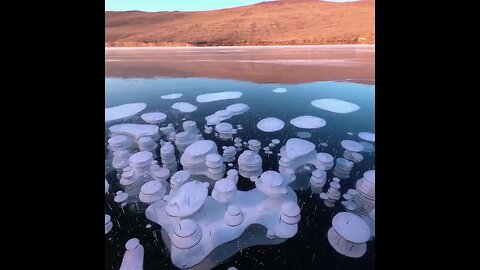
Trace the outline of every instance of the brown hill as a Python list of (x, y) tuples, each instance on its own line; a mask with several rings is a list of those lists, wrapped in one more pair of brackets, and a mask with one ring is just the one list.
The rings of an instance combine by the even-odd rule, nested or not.
[(375, 1), (366, 1), (339, 3), (305, 0), (284, 0), (282, 1), (264, 2), (252, 5), (219, 10), (192, 12), (142, 12), (138, 11), (116, 12), (105, 12), (105, 46), (220, 46), (243, 45), (298, 45), (331, 44), (375, 44), (375, 38)]

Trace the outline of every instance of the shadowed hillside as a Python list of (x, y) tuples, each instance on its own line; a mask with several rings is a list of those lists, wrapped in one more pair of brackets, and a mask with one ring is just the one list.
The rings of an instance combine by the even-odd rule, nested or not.
[(364, 1), (344, 3), (339, 3), (305, 0), (285, 0), (283, 1), (264, 2), (252, 5), (227, 9), (209, 11), (189, 12), (142, 12), (138, 11), (116, 12), (105, 12), (105, 18), (106, 46), (220, 46), (243, 45), (304, 45), (327, 44), (375, 44), (374, 22), (375, 16), (374, 1)]

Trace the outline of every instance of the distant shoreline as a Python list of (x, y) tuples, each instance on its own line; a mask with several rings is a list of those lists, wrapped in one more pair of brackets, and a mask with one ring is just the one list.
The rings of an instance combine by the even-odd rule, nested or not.
[(250, 45), (242, 46), (243, 45), (223, 46), (121, 46), (117, 47), (105, 46), (105, 50), (123, 50), (146, 49), (196, 49), (200, 48), (204, 49), (227, 48), (287, 48), (303, 48), (314, 47), (335, 48), (339, 48), (344, 47), (342, 48), (354, 47), (375, 48), (375, 44), (323, 44), (321, 45), (258, 45), (254, 46)]

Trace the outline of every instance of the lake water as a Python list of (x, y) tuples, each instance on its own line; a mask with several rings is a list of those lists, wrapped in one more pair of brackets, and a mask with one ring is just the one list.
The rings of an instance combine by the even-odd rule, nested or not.
[[(375, 132), (375, 82), (374, 67), (375, 47), (365, 46), (324, 46), (284, 47), (172, 48), (106, 49), (105, 96), (105, 108), (127, 103), (142, 102), (148, 104), (144, 112), (158, 111), (167, 114), (167, 120), (161, 124), (173, 123), (178, 131), (185, 120), (195, 121), (205, 139), (215, 141), (221, 153), (221, 146), (233, 145), (233, 141), (223, 141), (211, 134), (204, 134), (205, 117), (232, 104), (241, 102), (250, 106), (250, 111), (223, 121), (235, 125), (240, 124), (244, 127), (236, 135), (244, 141), (255, 139), (260, 140), (264, 148), (274, 137), (282, 142), (268, 156), (262, 149), (259, 153), (263, 160), (263, 170), (278, 170), (278, 150), (290, 138), (298, 137), (300, 129), (288, 123), (293, 118), (303, 115), (311, 115), (323, 118), (327, 124), (322, 128), (310, 130), (311, 136), (307, 140), (315, 144), (317, 152), (326, 152), (336, 157), (343, 156), (342, 140), (363, 141), (356, 135), (362, 131)], [(296, 173), (297, 179), (290, 185), (295, 190), (301, 210), (301, 218), (297, 235), (287, 240), (273, 240), (269, 245), (257, 240), (265, 236), (266, 229), (260, 226), (252, 226), (238, 239), (219, 247), (194, 269), (226, 269), (233, 266), (239, 269), (374, 269), (375, 251), (375, 240), (367, 241), (367, 252), (360, 258), (350, 258), (336, 252), (329, 244), (326, 236), (334, 215), (345, 210), (339, 200), (333, 208), (326, 207), (319, 195), (311, 192), (308, 183), (311, 170), (303, 169)], [(105, 196), (105, 213), (110, 215), (114, 224), (112, 231), (105, 235), (105, 269), (119, 269), (128, 239), (135, 237), (139, 239), (145, 250), (144, 269), (178, 269), (172, 263), (159, 225), (146, 219), (145, 215), (129, 210), (132, 206), (121, 207), (112, 200), (115, 192), (121, 189), (116, 174), (106, 161), (107, 180), (110, 184), (110, 193)], [(375, 153), (362, 153), (364, 160), (354, 166), (349, 178), (341, 180), (341, 194), (354, 187), (363, 172), (375, 168)], [(311, 100), (328, 98), (344, 100), (358, 105), (360, 109), (351, 113), (341, 114), (320, 109), (311, 105)], [(198, 104), (195, 99), (199, 94), (237, 90), (244, 94), (239, 98)], [(262, 118), (275, 117), (285, 121), (285, 127), (280, 131), (268, 133), (259, 130), (256, 125)], [(172, 104), (179, 101), (191, 103), (199, 107), (195, 112), (187, 114), (176, 112), (170, 108)], [(137, 116), (105, 125), (105, 143), (109, 137), (108, 126), (120, 123), (145, 123)], [(238, 189), (247, 190), (254, 187), (248, 180), (240, 177)], [(159, 97), (170, 93), (182, 93), (182, 98), (168, 101)], [(279, 87), (287, 88), (287, 93), (275, 93), (271, 91)], [(328, 182), (333, 176), (333, 169), (327, 172)]]

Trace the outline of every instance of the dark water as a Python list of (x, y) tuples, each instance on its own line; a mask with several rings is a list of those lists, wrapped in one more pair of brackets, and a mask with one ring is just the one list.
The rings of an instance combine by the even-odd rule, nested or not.
[[(182, 119), (196, 121), (205, 139), (214, 140), (219, 147), (234, 144), (218, 140), (213, 134), (203, 134), (204, 117), (235, 103), (241, 102), (250, 106), (250, 110), (244, 114), (235, 116), (225, 121), (233, 125), (242, 124), (244, 130), (239, 130), (237, 136), (243, 140), (258, 139), (266, 147), (272, 138), (280, 139), (281, 143), (273, 149), (274, 154), (269, 156), (260, 151), (263, 161), (263, 170), (278, 170), (278, 158), (276, 153), (285, 142), (300, 130), (289, 123), (290, 119), (302, 115), (311, 115), (323, 118), (327, 123), (325, 127), (311, 131), (312, 136), (307, 139), (318, 146), (316, 150), (331, 153), (334, 157), (342, 156), (343, 152), (340, 142), (345, 139), (360, 140), (356, 135), (362, 131), (375, 131), (374, 104), (375, 86), (346, 82), (317, 82), (294, 84), (265, 84), (223, 79), (197, 78), (106, 78), (106, 108), (132, 102), (147, 102), (147, 108), (144, 112), (158, 111), (168, 114), (166, 123), (173, 123), (181, 130)], [(362, 258), (349, 258), (338, 253), (328, 244), (327, 233), (334, 215), (344, 210), (339, 200), (334, 208), (327, 208), (317, 194), (312, 194), (308, 186), (309, 171), (301, 170), (297, 173), (297, 179), (292, 185), (298, 196), (302, 219), (299, 224), (298, 233), (292, 238), (274, 245), (254, 246), (243, 249), (219, 264), (213, 269), (226, 269), (231, 266), (241, 269), (374, 269), (375, 251), (375, 241), (368, 241), (367, 252)], [(163, 242), (159, 225), (147, 220), (144, 214), (135, 214), (127, 208), (136, 206), (126, 206), (123, 211), (113, 200), (114, 192), (120, 189), (114, 171), (106, 175), (110, 185), (110, 194), (106, 195), (105, 212), (111, 216), (114, 226), (111, 232), (105, 236), (105, 269), (119, 269), (127, 240), (134, 237), (138, 237), (145, 249), (144, 269), (177, 269), (171, 262), (168, 250)], [(313, 107), (309, 102), (322, 98), (335, 98), (351, 102), (360, 106), (360, 110), (347, 114), (337, 114)], [(350, 178), (341, 181), (341, 194), (354, 187), (355, 181), (360, 178), (364, 171), (374, 168), (375, 160), (374, 154), (362, 153), (365, 159), (354, 166)], [(243, 91), (242, 98), (197, 104), (195, 99), (198, 94), (223, 91)], [(265, 133), (256, 128), (256, 122), (270, 115), (285, 121), (285, 127), (280, 131), (272, 133)], [(179, 101), (185, 101), (198, 106), (198, 110), (189, 114), (176, 113), (170, 108), (172, 104)], [(240, 177), (238, 189), (247, 190), (253, 187), (248, 180)], [(182, 93), (183, 97), (173, 100), (164, 100), (159, 96), (171, 93)], [(264, 234), (262, 227), (252, 227), (248, 233)], [(278, 87), (286, 87), (288, 93), (273, 93), (272, 90)], [(143, 123), (139, 116), (123, 121), (131, 123)], [(108, 125), (105, 126), (105, 142), (108, 138)], [(328, 142), (328, 147), (319, 146), (319, 142)], [(329, 170), (327, 176), (330, 181), (333, 170)], [(152, 228), (146, 229), (146, 224), (151, 224)], [(347, 135), (350, 131), (355, 135)]]

